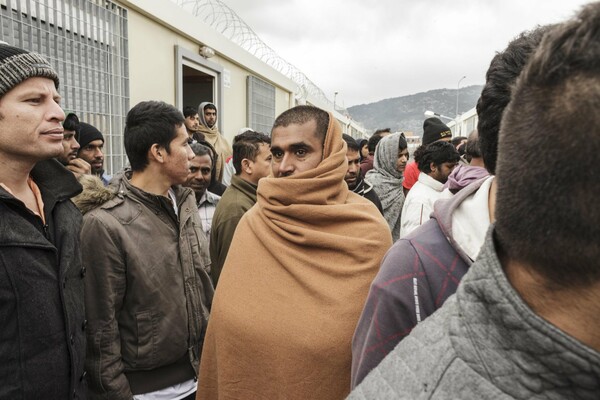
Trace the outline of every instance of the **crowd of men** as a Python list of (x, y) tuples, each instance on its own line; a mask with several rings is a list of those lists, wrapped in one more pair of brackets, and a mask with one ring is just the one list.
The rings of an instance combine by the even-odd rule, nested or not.
[(343, 399), (454, 398), (477, 399), (597, 399), (600, 393), (600, 240), (600, 181), (593, 173), (600, 148), (600, 119), (600, 3), (591, 3), (572, 20), (522, 33), (492, 59), (477, 107), (479, 124), (469, 137), (454, 138), (446, 125), (434, 117), (424, 121), (422, 144), (411, 158), (404, 134), (383, 128), (361, 143), (345, 134), (332, 114), (312, 106), (296, 106), (278, 116), (269, 135), (243, 127), (230, 145), (217, 127), (218, 110), (211, 101), (181, 111), (162, 101), (143, 101), (128, 111), (123, 138), (129, 166), (109, 177), (104, 170), (104, 134), (72, 113), (66, 116), (60, 106), (59, 77), (43, 56), (0, 43), (0, 267), (0, 399)]

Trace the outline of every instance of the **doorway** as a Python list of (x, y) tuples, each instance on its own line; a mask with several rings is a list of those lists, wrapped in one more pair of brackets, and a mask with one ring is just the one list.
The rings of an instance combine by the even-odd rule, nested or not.
[(183, 106), (190, 106), (197, 108), (200, 103), (208, 101), (213, 103), (215, 102), (214, 93), (214, 83), (215, 77), (199, 70), (183, 64), (182, 73), (182, 84)]

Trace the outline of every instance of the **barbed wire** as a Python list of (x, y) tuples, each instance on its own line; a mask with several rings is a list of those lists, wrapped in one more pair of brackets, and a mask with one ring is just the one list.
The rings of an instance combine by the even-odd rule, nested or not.
[(306, 99), (309, 94), (325, 103), (330, 105), (343, 114), (348, 115), (347, 110), (329, 100), (323, 91), (295, 66), (285, 60), (266, 44), (260, 38), (231, 8), (219, 0), (171, 0), (183, 8), (190, 12), (212, 28), (223, 35), (246, 51), (292, 80), (297, 86), (295, 97)]

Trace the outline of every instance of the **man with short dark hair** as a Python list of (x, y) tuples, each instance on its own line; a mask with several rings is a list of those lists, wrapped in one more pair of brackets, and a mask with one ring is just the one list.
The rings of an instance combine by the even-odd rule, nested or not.
[(90, 124), (83, 122), (79, 123), (78, 139), (80, 147), (78, 153), (78, 157), (79, 157), (91, 165), (91, 173), (99, 177), (105, 186), (109, 184), (112, 177), (105, 173), (104, 168), (104, 155), (103, 151), (104, 143), (104, 138), (101, 132), (95, 127)]
[(190, 138), (197, 141), (204, 140), (204, 135), (199, 132), (200, 119), (199, 118), (198, 109), (190, 106), (185, 106), (183, 109), (183, 113), (185, 120), (185, 124), (186, 130)]
[(186, 181), (194, 154), (189, 146), (183, 115), (172, 106), (162, 102), (146, 101), (134, 106), (127, 115), (123, 143), (132, 168), (115, 177), (109, 189), (97, 184), (96, 191), (86, 190), (87, 205), (81, 209), (85, 214), (81, 236), (84, 265), (88, 271), (85, 296), (88, 325), (88, 355), (86, 363), (91, 397), (117, 399), (193, 398), (196, 390), (196, 376), (213, 293), (213, 289), (208, 275), (210, 264), (206, 242), (192, 189), (180, 186)]
[(82, 191), (74, 176), (55, 160), (63, 151), (63, 128), (60, 123), (66, 118), (60, 106), (59, 78), (49, 62), (40, 55), (0, 42), (0, 322), (0, 399), (66, 399), (87, 397), (84, 363), (86, 345), (83, 295), (85, 270), (81, 265), (79, 242), (81, 215), (69, 199)]
[(216, 178), (217, 183), (222, 181), (223, 172), (227, 158), (232, 155), (232, 147), (219, 131), (218, 129), (217, 122), (218, 115), (216, 105), (210, 102), (202, 102), (198, 107), (199, 123), (198, 132), (204, 135), (204, 139), (215, 149), (217, 154), (215, 162)]
[(346, 156), (348, 164), (348, 168), (344, 178), (350, 190), (370, 200), (380, 211), (383, 216), (383, 209), (380, 201), (371, 184), (363, 179), (360, 167), (360, 149), (358, 144), (354, 138), (346, 134), (343, 134), (343, 138), (347, 145), (347, 151)]
[(257, 194), (258, 202), (243, 217), (237, 227), (221, 276), (203, 352), (198, 399), (226, 398), (299, 399), (339, 399), (348, 394), (351, 358), (350, 349), (351, 338), (370, 283), (391, 240), (387, 225), (373, 203), (349, 191), (344, 179), (347, 170), (346, 149), (339, 123), (331, 114), (312, 106), (297, 106), (283, 113), (275, 121), (271, 136), (272, 175), (260, 181)]
[(271, 165), (270, 139), (267, 135), (249, 130), (239, 135), (234, 138), (233, 151), (233, 164), (237, 172), (232, 178), (230, 186), (226, 189), (215, 211), (213, 218), (213, 227), (211, 232), (210, 251), (212, 264), (211, 277), (216, 287), (237, 226), (242, 217), (256, 202), (256, 193), (258, 182), (269, 174)]
[(66, 117), (63, 123), (64, 134), (63, 141), (63, 153), (57, 157), (57, 160), (73, 173), (78, 179), (82, 174), (91, 174), (91, 167), (89, 163), (78, 157), (78, 151), (80, 147), (78, 140), (78, 134), (80, 122), (76, 114), (70, 112)]
[(450, 197), (452, 194), (448, 191), (444, 191), (444, 185), (448, 179), (448, 177), (458, 163), (460, 159), (459, 153), (453, 145), (444, 141), (439, 141), (430, 144), (425, 147), (421, 146), (414, 152), (414, 158), (420, 172), (418, 180), (409, 192), (404, 202), (402, 210), (400, 237), (405, 237), (416, 228), (428, 220), (433, 209), (433, 205), (437, 200)]
[[(374, 367), (408, 335), (415, 326), (432, 314), (456, 291), (458, 284), (478, 255), (490, 224), (493, 220), (496, 197), (496, 179), (492, 176), (477, 180), (461, 190), (453, 197), (436, 202), (430, 220), (414, 231), (409, 237), (401, 239), (389, 250), (373, 283), (353, 340), (352, 386), (357, 386)], [(478, 102), (479, 132), (486, 136), (490, 145), (481, 149), (483, 158), (494, 161), (495, 166), (498, 136), (500, 129), (500, 117), (511, 98), (511, 89), (523, 67), (549, 27), (545, 26), (530, 32), (524, 32), (508, 44), (507, 48), (494, 57), (487, 72), (485, 84)], [(489, 173), (494, 171), (486, 164)]]
[(207, 190), (211, 184), (212, 180), (212, 171), (213, 167), (212, 152), (210, 148), (196, 142), (189, 144), (195, 156), (190, 162), (190, 172), (186, 181), (182, 186), (189, 187), (194, 191), (199, 212), (202, 223), (202, 228), (208, 239), (210, 236), (212, 221), (216, 208), (221, 197)]

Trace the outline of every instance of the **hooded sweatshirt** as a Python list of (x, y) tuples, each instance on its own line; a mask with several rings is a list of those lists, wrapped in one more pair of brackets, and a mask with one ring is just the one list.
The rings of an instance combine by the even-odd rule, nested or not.
[(381, 361), (417, 324), (436, 311), (455, 291), (462, 277), (476, 258), (485, 238), (485, 234), (490, 224), (488, 202), (489, 192), (493, 177), (488, 177), (471, 184), (449, 199), (438, 200), (435, 204), (431, 219), (394, 244), (383, 259), (381, 268), (373, 282), (353, 340), (352, 386), (357, 386), (371, 370), (377, 366)]
[(346, 147), (338, 121), (330, 114), (329, 126), (324, 142), (323, 159), (316, 168), (284, 178), (267, 177), (260, 180), (257, 192), (257, 204), (243, 216), (236, 230), (219, 282), (203, 350), (197, 399), (343, 399), (350, 391), (351, 339), (370, 284), (378, 269), (381, 258), (391, 243), (390, 233), (380, 213), (370, 201), (348, 190), (344, 177), (347, 170)]
[[(199, 113), (200, 123), (199, 130), (204, 136), (206, 141), (211, 144), (217, 153), (217, 159), (215, 164), (216, 172), (216, 181), (221, 182), (222, 180), (223, 172), (227, 158), (232, 155), (232, 147), (219, 131), (217, 130), (218, 111), (215, 105), (210, 102), (202, 102), (199, 106), (198, 115)], [(204, 115), (204, 108), (209, 105), (214, 106), (217, 111), (217, 118), (213, 126), (209, 127)]]
[(365, 179), (371, 183), (382, 204), (384, 217), (392, 234), (393, 241), (398, 240), (400, 236), (401, 220), (401, 213), (405, 197), (404, 196), (402, 184), (403, 178), (403, 173), (397, 170), (396, 165), (398, 157), (400, 132), (384, 137), (378, 144), (375, 153), (373, 169), (366, 173)]

